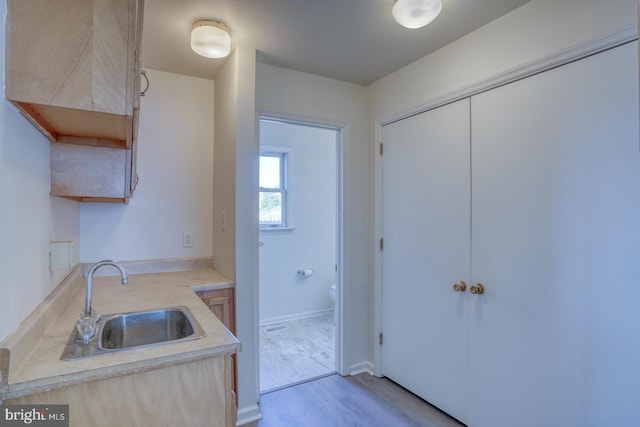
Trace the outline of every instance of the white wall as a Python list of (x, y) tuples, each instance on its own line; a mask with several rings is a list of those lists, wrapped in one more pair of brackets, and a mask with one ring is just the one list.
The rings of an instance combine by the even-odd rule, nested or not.
[[(132, 260), (199, 257), (212, 256), (212, 248), (213, 140), (213, 112), (214, 82), (210, 80), (151, 70), (146, 70), (150, 81), (150, 88), (141, 100), (137, 169), (140, 180), (133, 197), (128, 204), (85, 203), (80, 205), (80, 232), (81, 262), (94, 262), (103, 259)], [(182, 242), (183, 231), (193, 233), (193, 248), (184, 248)]]
[[(4, 339), (65, 277), (69, 271), (49, 272), (49, 242), (59, 240), (74, 240), (74, 263), (78, 258), (78, 203), (49, 196), (50, 152), (50, 142), (18, 113), (16, 109), (4, 98), (4, 85), (0, 105), (0, 235), (2, 239), (0, 246), (0, 340)], [(6, 3), (0, 2), (0, 80), (4, 82), (5, 19)]]
[(259, 147), (255, 114), (255, 49), (239, 46), (230, 56), (216, 77), (215, 118), (216, 125), (214, 161), (213, 238), (213, 249), (214, 265), (217, 270), (235, 280), (236, 314), (236, 334), (242, 344), (242, 351), (238, 356), (238, 419), (246, 423), (259, 417), (258, 401), (259, 397), (258, 344), (258, 251), (257, 196)]
[[(322, 313), (333, 309), (334, 305), (328, 293), (331, 285), (335, 283), (336, 243), (336, 130), (263, 120), (260, 124), (260, 144), (288, 148), (290, 181), (288, 196), (294, 229), (285, 231), (260, 231), (260, 241), (264, 244), (259, 248), (260, 264), (260, 323), (265, 324)], [(296, 273), (301, 269), (314, 269), (313, 276), (303, 277)]]
[(264, 64), (258, 63), (256, 81), (256, 107), (260, 113), (274, 116), (343, 127), (342, 162), (340, 167), (343, 178), (343, 199), (340, 213), (343, 218), (342, 243), (344, 252), (337, 257), (342, 258), (341, 282), (343, 286), (342, 303), (344, 307), (343, 322), (345, 326), (343, 339), (344, 374), (360, 369), (372, 359), (373, 331), (370, 316), (369, 295), (373, 292), (372, 275), (372, 225), (373, 153), (368, 136), (367, 115), (368, 109), (366, 88), (357, 85)]
[(237, 80), (237, 58), (234, 51), (216, 77), (215, 114), (214, 121), (219, 124), (215, 127), (213, 193), (213, 215), (211, 219), (213, 228), (213, 254), (216, 270), (230, 278), (235, 279), (235, 220), (236, 204), (235, 192), (236, 184), (235, 180), (236, 170), (236, 138), (237, 104), (236, 92)]
[(431, 101), (491, 77), (598, 37), (604, 36), (621, 28), (637, 26), (637, 0), (613, 0), (604, 2), (599, 0), (533, 0), (523, 6), (404, 68), (381, 79), (370, 86), (371, 104), (374, 119), (382, 121), (417, 110)]
[(246, 47), (237, 49), (237, 77), (236, 96), (237, 100), (236, 141), (236, 209), (235, 222), (237, 227), (235, 251), (236, 265), (236, 321), (238, 336), (243, 346), (243, 352), (238, 356), (239, 368), (239, 406), (247, 408), (245, 414), (250, 415), (255, 407), (247, 406), (258, 401), (259, 394), (259, 361), (257, 357), (259, 348), (258, 313), (258, 226), (257, 222), (259, 145), (258, 126), (255, 113), (256, 55), (255, 49)]

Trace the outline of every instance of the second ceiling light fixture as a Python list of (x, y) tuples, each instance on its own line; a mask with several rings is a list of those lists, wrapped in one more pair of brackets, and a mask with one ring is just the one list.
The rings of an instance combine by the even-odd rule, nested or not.
[(442, 9), (442, 0), (396, 0), (392, 10), (393, 17), (399, 24), (407, 28), (414, 29), (423, 27), (430, 23), (438, 16)]

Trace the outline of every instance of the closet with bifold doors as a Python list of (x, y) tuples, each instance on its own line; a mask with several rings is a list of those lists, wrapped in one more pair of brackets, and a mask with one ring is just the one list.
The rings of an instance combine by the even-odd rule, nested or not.
[(382, 187), (382, 228), (385, 246), (382, 255), (382, 373), (467, 425), (475, 427), (640, 425), (640, 363), (637, 305), (640, 300), (640, 152), (638, 121), (638, 85), (637, 42), (632, 42), (383, 126)]

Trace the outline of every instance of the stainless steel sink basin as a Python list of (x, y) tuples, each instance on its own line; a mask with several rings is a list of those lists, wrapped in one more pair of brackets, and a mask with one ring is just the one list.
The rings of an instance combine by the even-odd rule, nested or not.
[(99, 346), (104, 349), (119, 349), (177, 340), (189, 337), (194, 334), (194, 327), (185, 310), (177, 308), (122, 314), (111, 316), (105, 320), (99, 338)]
[(61, 358), (66, 360), (105, 354), (125, 350), (196, 339), (204, 337), (205, 333), (186, 306), (175, 306), (161, 309), (137, 312), (124, 313), (102, 316), (98, 321), (96, 337), (90, 342), (86, 344), (77, 341), (77, 333), (74, 329)]

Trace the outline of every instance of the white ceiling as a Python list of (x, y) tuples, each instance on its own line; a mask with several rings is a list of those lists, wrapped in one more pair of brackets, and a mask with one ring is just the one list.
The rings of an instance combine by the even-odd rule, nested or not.
[(142, 55), (142, 66), (147, 68), (204, 78), (213, 79), (225, 60), (201, 58), (190, 49), (190, 33), (192, 22), (198, 19), (214, 19), (222, 21), (229, 27), (232, 39), (232, 49), (237, 45), (256, 47), (259, 61), (265, 63), (363, 85), (368, 85), (513, 10), (530, 0), (443, 0), (443, 10), (436, 20), (422, 29), (411, 30), (402, 27), (393, 20), (391, 13), (394, 0), (145, 0)]

